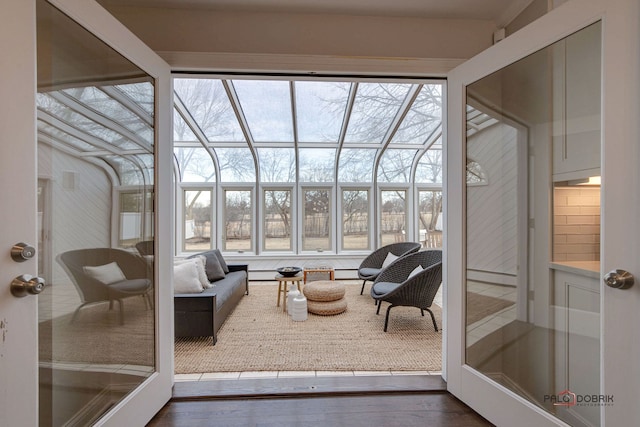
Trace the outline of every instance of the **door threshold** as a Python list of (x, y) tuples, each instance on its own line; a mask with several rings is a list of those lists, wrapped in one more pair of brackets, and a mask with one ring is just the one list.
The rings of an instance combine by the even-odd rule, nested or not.
[(446, 392), (446, 383), (440, 375), (433, 375), (424, 374), (416, 375), (330, 376), (314, 377), (274, 378), (263, 378), (228, 380), (190, 381), (182, 381), (174, 383), (172, 401), (196, 400), (205, 399), (240, 399), (316, 397), (326, 395), (373, 395), (403, 393), (441, 393)]

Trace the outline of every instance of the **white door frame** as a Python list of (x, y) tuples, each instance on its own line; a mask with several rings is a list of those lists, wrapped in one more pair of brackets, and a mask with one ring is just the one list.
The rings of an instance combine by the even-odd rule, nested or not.
[(137, 38), (122, 24), (95, 2), (84, 0), (48, 0), (103, 41), (112, 47), (155, 79), (156, 95), (156, 125), (155, 211), (156, 215), (155, 230), (156, 245), (155, 256), (155, 281), (156, 372), (133, 392), (124, 398), (121, 402), (99, 421), (98, 425), (142, 425), (155, 415), (170, 398), (172, 390), (174, 370), (173, 358), (174, 348), (173, 294), (172, 289), (173, 230), (174, 226), (172, 171), (172, 88), (170, 68), (159, 56)]
[[(25, 425), (34, 426), (38, 424), (37, 400), (38, 387), (37, 370), (38, 363), (37, 344), (37, 301), (36, 297), (16, 298), (11, 295), (9, 285), (14, 277), (24, 274), (37, 275), (37, 261), (33, 259), (20, 264), (13, 262), (9, 254), (10, 247), (19, 242), (25, 242), (33, 245), (37, 243), (37, 201), (35, 193), (37, 186), (37, 176), (35, 144), (36, 136), (35, 117), (36, 47), (35, 18), (35, 1), (11, 0), (2, 2), (0, 10), (4, 18), (0, 30), (0, 66), (3, 71), (0, 81), (0, 91), (3, 95), (3, 101), (0, 105), (0, 192), (0, 224), (5, 224), (0, 235), (2, 284), (0, 294), (0, 394), (0, 425)], [(26, 195), (16, 191), (16, 179), (18, 175), (25, 187), (33, 190)], [(28, 165), (12, 159), (29, 159)]]
[[(36, 160), (36, 17), (34, 0), (5, 0), (1, 7), (5, 19), (0, 27), (0, 40), (3, 75), (0, 85), (4, 100), (0, 109), (0, 157), (3, 161), (0, 170), (0, 223), (4, 225), (0, 236), (4, 256), (0, 257), (0, 266), (4, 283), (0, 297), (0, 371), (0, 425), (38, 425), (38, 352), (37, 297), (16, 298), (9, 293), (9, 284), (13, 277), (23, 274), (37, 275), (37, 258), (21, 264), (12, 261), (8, 250), (17, 242), (37, 243), (36, 202), (37, 175)], [(156, 188), (167, 191), (156, 191), (156, 234), (157, 246), (155, 258), (156, 372), (98, 421), (97, 425), (144, 425), (158, 412), (171, 396), (173, 376), (172, 242), (173, 216), (172, 212), (171, 83), (169, 66), (97, 3), (85, 0), (49, 0), (51, 4), (58, 8), (154, 78), (156, 90)]]
[[(542, 426), (566, 424), (479, 373), (465, 364), (464, 281), (465, 254), (464, 179), (465, 86), (569, 35), (601, 19), (603, 23), (603, 88), (602, 121), (603, 137), (602, 164), (601, 273), (622, 267), (640, 278), (640, 251), (637, 243), (640, 236), (638, 222), (640, 179), (637, 164), (640, 153), (640, 130), (637, 125), (640, 114), (640, 32), (638, 24), (640, 5), (635, 0), (571, 0), (453, 70), (448, 75), (448, 132), (445, 160), (447, 167), (446, 231), (447, 239), (444, 280), (447, 285), (447, 389), (496, 425)], [(602, 426), (640, 425), (640, 408), (636, 400), (640, 392), (640, 342), (635, 335), (640, 319), (640, 285), (627, 290), (614, 290), (601, 284), (601, 393), (614, 396), (614, 405), (603, 408)]]

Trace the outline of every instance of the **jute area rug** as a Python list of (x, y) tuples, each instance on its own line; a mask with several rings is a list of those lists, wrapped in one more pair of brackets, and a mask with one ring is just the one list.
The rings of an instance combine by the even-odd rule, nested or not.
[(125, 323), (120, 325), (119, 310), (108, 310), (108, 303), (91, 305), (81, 309), (75, 321), (71, 322), (72, 314), (63, 315), (54, 319), (39, 323), (39, 347), (40, 361), (80, 363), (89, 364), (123, 364), (149, 366), (154, 366), (154, 311), (146, 308), (144, 301), (141, 297), (132, 297), (124, 299), (125, 313)]
[[(435, 332), (429, 314), (422, 317), (418, 308), (396, 307), (391, 310), (388, 332), (383, 331), (386, 302), (382, 307), (380, 315), (376, 315), (374, 303), (366, 287), (364, 295), (360, 295), (361, 282), (346, 282), (347, 312), (332, 316), (321, 316), (309, 314), (306, 321), (296, 322), (284, 312), (282, 306), (276, 308), (277, 284), (250, 284), (250, 295), (244, 297), (219, 331), (217, 345), (211, 346), (211, 337), (193, 338), (175, 338), (175, 374), (218, 372), (271, 371), (408, 371), (441, 370), (442, 337), (440, 332)], [(441, 328), (441, 310), (434, 304), (433, 309), (439, 328)]]

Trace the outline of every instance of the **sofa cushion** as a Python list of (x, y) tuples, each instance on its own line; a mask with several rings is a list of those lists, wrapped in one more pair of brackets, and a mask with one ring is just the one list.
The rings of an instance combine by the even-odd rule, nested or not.
[(174, 294), (193, 293), (202, 293), (204, 289), (200, 280), (195, 262), (185, 262), (174, 265)]
[(204, 290), (203, 295), (212, 294), (216, 294), (216, 303), (217, 309), (220, 309), (233, 294), (236, 288), (240, 286), (244, 287), (247, 276), (245, 271), (235, 271), (229, 273), (222, 279), (216, 282), (215, 288)]
[[(221, 255), (218, 250), (212, 250), (190, 256), (189, 259), (200, 256), (203, 256), (205, 259), (205, 270), (209, 281), (214, 282), (219, 280), (225, 277), (225, 275), (228, 271), (228, 266), (226, 273), (223, 266), (220, 262)], [(216, 253), (220, 254), (220, 259), (219, 257)], [(226, 263), (224, 265), (226, 268)]]
[(229, 273), (229, 268), (224, 258), (221, 253), (219, 249), (215, 249), (212, 251), (217, 258), (225, 274)]
[(210, 282), (206, 273), (205, 266), (206, 260), (204, 256), (198, 256), (186, 259), (174, 260), (174, 266), (179, 264), (186, 263), (195, 263), (199, 279), (204, 289), (211, 288), (209, 287), (215, 286)]

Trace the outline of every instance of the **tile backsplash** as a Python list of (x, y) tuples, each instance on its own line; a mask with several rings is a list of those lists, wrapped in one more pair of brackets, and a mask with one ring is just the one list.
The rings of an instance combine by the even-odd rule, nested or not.
[(554, 192), (554, 206), (553, 261), (600, 261), (600, 187), (587, 187), (573, 186), (571, 187), (555, 187)]

